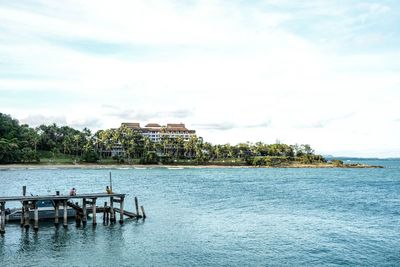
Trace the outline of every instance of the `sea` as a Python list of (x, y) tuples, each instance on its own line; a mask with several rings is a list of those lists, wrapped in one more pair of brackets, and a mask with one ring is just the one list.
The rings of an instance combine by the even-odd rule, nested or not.
[[(147, 216), (145, 220), (125, 219), (124, 224), (102, 225), (102, 215), (98, 214), (98, 225), (93, 228), (90, 219), (86, 227), (76, 227), (74, 220), (69, 220), (67, 229), (55, 227), (52, 222), (40, 222), (39, 232), (22, 229), (17, 222), (6, 224), (6, 233), (0, 237), (0, 266), (400, 266), (400, 159), (382, 160), (356, 160), (361, 163), (384, 166), (384, 169), (359, 169), (222, 168), (123, 168), (63, 169), (54, 168), (8, 169), (0, 171), (0, 196), (21, 195), (22, 186), (26, 184), (28, 194), (38, 195), (59, 193), (66, 194), (74, 186), (78, 193), (105, 192), (111, 171), (114, 192), (127, 193), (125, 210), (134, 211), (134, 196), (143, 205)], [(21, 203), (7, 203), (8, 208), (18, 207)], [(347, 163), (354, 163), (355, 160), (346, 159)], [(98, 204), (109, 200), (98, 199)]]

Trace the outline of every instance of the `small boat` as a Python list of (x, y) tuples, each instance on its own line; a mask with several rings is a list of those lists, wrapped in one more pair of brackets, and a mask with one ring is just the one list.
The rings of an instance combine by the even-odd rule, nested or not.
[(182, 167), (168, 167), (168, 169), (173, 170), (180, 170), (185, 168)]
[[(39, 219), (39, 220), (43, 220), (54, 219), (55, 215), (55, 211), (53, 202), (50, 200), (41, 200), (37, 202), (38, 207)], [(22, 210), (21, 208), (16, 208), (12, 209), (7, 209), (6, 212), (6, 221), (17, 221), (21, 220)], [(67, 217), (75, 217), (75, 210), (69, 207), (67, 209)], [(63, 218), (64, 210), (63, 206), (61, 204), (59, 207), (59, 218)], [(34, 220), (34, 210), (30, 208), (29, 211), (29, 216), (30, 220)]]

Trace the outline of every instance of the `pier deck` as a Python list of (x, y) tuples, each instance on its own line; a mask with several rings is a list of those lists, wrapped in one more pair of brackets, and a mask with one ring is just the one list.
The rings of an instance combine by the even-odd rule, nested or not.
[(85, 198), (90, 199), (96, 198), (113, 197), (123, 198), (127, 195), (126, 194), (114, 193), (109, 194), (107, 193), (89, 193), (85, 194), (77, 194), (72, 196), (68, 195), (51, 195), (23, 196), (14, 196), (0, 197), (0, 203), (2, 202), (23, 201), (29, 201), (48, 200), (52, 200), (57, 201), (73, 199), (81, 199)]
[[(23, 186), (23, 192), (22, 196), (4, 196), (0, 197), (0, 234), (5, 234), (6, 214), (6, 209), (5, 207), (7, 202), (22, 202), (21, 215), (21, 227), (29, 228), (30, 224), (30, 213), (33, 212), (34, 228), (37, 232), (39, 228), (39, 211), (38, 202), (46, 200), (52, 202), (54, 209), (54, 222), (57, 227), (59, 224), (59, 217), (64, 218), (63, 223), (64, 227), (68, 227), (67, 220), (67, 206), (75, 210), (75, 216), (76, 224), (79, 228), (81, 221), (84, 227), (87, 222), (87, 217), (88, 213), (92, 213), (92, 223), (94, 227), (97, 223), (96, 212), (103, 213), (103, 224), (114, 223), (116, 222), (116, 212), (120, 214), (119, 222), (122, 224), (124, 220), (124, 215), (131, 218), (146, 218), (143, 207), (141, 205), (142, 215), (139, 214), (139, 206), (136, 196), (135, 201), (136, 213), (130, 212), (124, 210), (124, 205), (126, 194), (122, 193), (87, 193), (72, 195), (60, 195), (58, 190), (55, 195), (46, 195), (26, 196), (26, 186)], [(96, 203), (99, 198), (109, 198), (109, 206), (106, 201), (103, 206), (97, 206)], [(63, 216), (60, 216), (60, 206), (63, 206)], [(114, 203), (119, 203), (119, 208), (114, 207)]]

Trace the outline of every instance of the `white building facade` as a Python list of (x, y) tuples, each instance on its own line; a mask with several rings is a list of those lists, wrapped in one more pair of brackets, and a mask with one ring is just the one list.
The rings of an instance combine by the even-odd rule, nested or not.
[(190, 130), (186, 128), (185, 124), (181, 123), (176, 124), (172, 123), (168, 123), (167, 125), (163, 126), (159, 124), (155, 123), (149, 123), (144, 126), (146, 127), (140, 127), (140, 123), (122, 123), (120, 127), (124, 126), (140, 133), (144, 136), (149, 137), (151, 141), (156, 142), (160, 142), (163, 137), (165, 136), (169, 138), (176, 138), (181, 137), (185, 141), (189, 141), (190, 137), (196, 135), (196, 130)]

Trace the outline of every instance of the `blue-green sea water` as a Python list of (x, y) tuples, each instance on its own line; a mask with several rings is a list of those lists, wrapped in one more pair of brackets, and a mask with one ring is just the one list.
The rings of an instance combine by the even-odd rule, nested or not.
[[(17, 224), (7, 224), (5, 236), (0, 237), (0, 266), (7, 266), (400, 266), (400, 160), (378, 160), (365, 162), (370, 164), (385, 165), (384, 169), (191, 169), (172, 170), (164, 168), (146, 169), (112, 169), (114, 191), (128, 193), (126, 209), (133, 211), (133, 199), (136, 195), (149, 217), (144, 221), (126, 220), (124, 224), (104, 226), (100, 215), (95, 230), (90, 223), (84, 228), (76, 228), (71, 219), (68, 229), (54, 227), (52, 223), (41, 223), (39, 232), (26, 231)], [(20, 195), (22, 186), (27, 185), (29, 194), (52, 194), (57, 190), (66, 194), (71, 187), (76, 187), (79, 193), (103, 191), (108, 183), (108, 169), (40, 169), (14, 170), (0, 170), (0, 195)]]

